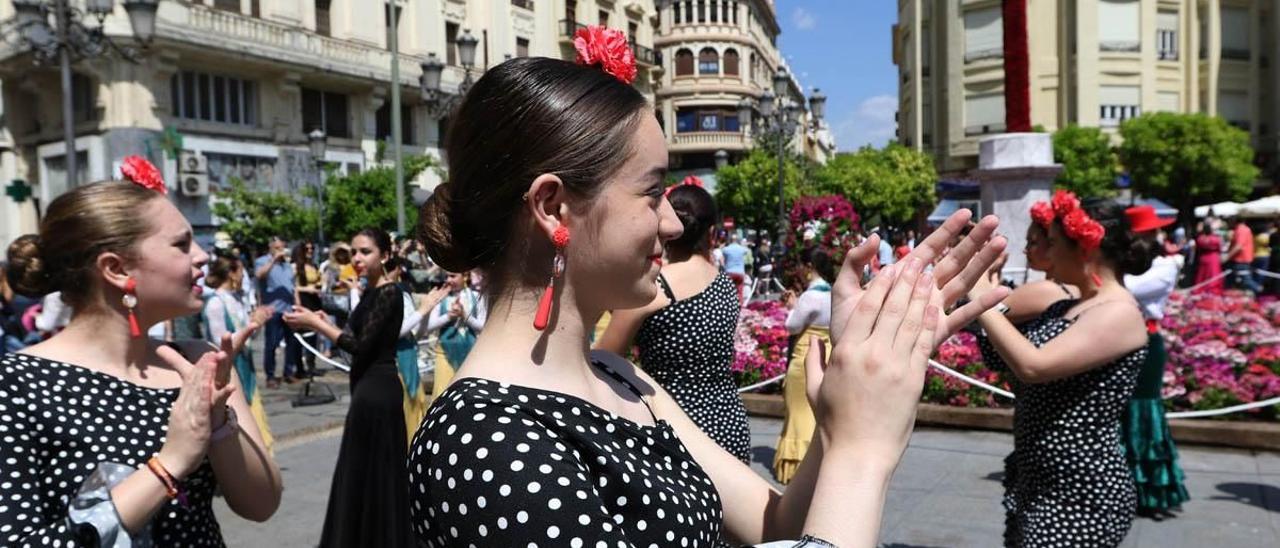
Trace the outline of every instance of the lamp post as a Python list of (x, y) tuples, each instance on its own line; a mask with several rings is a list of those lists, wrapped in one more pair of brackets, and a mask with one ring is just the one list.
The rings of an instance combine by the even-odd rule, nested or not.
[(721, 169), (727, 166), (729, 162), (729, 154), (724, 150), (722, 149), (717, 151), (714, 155), (714, 159), (717, 170)]
[(307, 135), (309, 149), (317, 171), (318, 207), (318, 239), (317, 243), (318, 249), (322, 249), (325, 241), (324, 230), (324, 209), (325, 205), (324, 194), (324, 164), (327, 147), (327, 136), (323, 130), (315, 128)]
[(428, 106), (430, 118), (442, 118), (448, 115), (466, 93), (474, 82), (471, 75), (471, 70), (474, 65), (478, 40), (470, 33), (469, 29), (464, 29), (463, 33), (456, 40), (459, 51), (459, 60), (464, 72), (463, 79), (459, 84), (456, 91), (451, 93), (442, 88), (442, 73), (446, 65), (438, 59), (437, 53), (428, 53), (428, 59), (421, 64), (420, 89), (424, 103)]
[[(60, 67), (64, 137), (66, 178), (69, 187), (77, 180), (79, 166), (75, 148), (74, 110), (72, 98), (72, 74), (71, 65), (73, 61), (99, 56), (114, 51), (128, 61), (137, 62), (137, 52), (131, 48), (119, 46), (104, 33), (103, 20), (114, 11), (114, 0), (85, 0), (83, 9), (71, 7), (70, 0), (12, 0), (16, 16), (0, 30), (0, 36), (6, 41), (31, 51), (37, 64), (50, 65), (56, 62)], [(128, 15), (134, 38), (145, 47), (154, 38), (159, 0), (125, 0), (122, 4)], [(90, 17), (97, 20), (95, 25), (86, 20)]]

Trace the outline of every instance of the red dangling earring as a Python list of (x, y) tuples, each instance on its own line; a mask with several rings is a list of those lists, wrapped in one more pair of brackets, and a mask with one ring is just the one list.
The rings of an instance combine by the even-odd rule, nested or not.
[[(1100, 287), (1103, 283), (1099, 275), (1090, 268), (1086, 266), (1087, 273), (1093, 283), (1096, 287)], [(1086, 261), (1087, 265), (1087, 257), (1082, 255), (1082, 260)]]
[(551, 309), (554, 298), (554, 286), (556, 279), (563, 274), (565, 263), (564, 250), (570, 242), (570, 233), (566, 226), (561, 225), (553, 232), (552, 241), (556, 248), (556, 253), (553, 263), (553, 271), (550, 279), (540, 299), (533, 324), (534, 328), (540, 331), (544, 330), (549, 323)]
[(122, 297), (122, 304), (128, 309), (128, 319), (131, 338), (140, 338), (142, 335), (134, 310), (138, 303), (136, 295), (136, 280), (129, 277), (124, 288), (124, 294)]

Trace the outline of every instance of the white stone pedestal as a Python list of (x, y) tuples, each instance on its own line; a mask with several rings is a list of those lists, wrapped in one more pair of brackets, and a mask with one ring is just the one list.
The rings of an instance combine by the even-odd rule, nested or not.
[(1014, 133), (996, 135), (983, 139), (979, 144), (979, 168), (969, 175), (980, 183), (982, 214), (994, 214), (1000, 218), (999, 233), (1007, 238), (1009, 258), (1005, 268), (1005, 278), (1012, 279), (1019, 283), (1042, 279), (1043, 273), (1036, 271), (1027, 271), (1024, 250), (1026, 242), (1026, 231), (1032, 221), (1029, 212), (1031, 204), (1051, 199), (1053, 181), (1062, 170), (1062, 166), (1054, 163), (1051, 136), (1046, 133)]

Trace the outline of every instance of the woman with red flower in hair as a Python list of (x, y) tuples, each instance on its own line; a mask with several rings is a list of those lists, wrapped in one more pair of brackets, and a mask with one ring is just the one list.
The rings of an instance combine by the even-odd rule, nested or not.
[[(990, 364), (1007, 366), (1015, 375), (1015, 449), (1005, 460), (1006, 546), (1118, 546), (1128, 531), (1135, 513), (1136, 493), (1120, 435), (1120, 421), (1135, 387), (1138, 371), (1145, 357), (1147, 338), (1143, 315), (1135, 299), (1123, 284), (1123, 275), (1143, 273), (1150, 267), (1154, 245), (1134, 234), (1121, 207), (1106, 200), (1081, 205), (1070, 192), (1059, 192), (1048, 207), (1037, 203), (1032, 214), (1039, 223), (1052, 217), (1048, 233), (1049, 276), (1080, 289), (1080, 298), (1063, 298), (1018, 329), (1005, 315), (1007, 306), (984, 312), (978, 319), (986, 334), (979, 341)], [(999, 286), (995, 275), (976, 284), (970, 295), (976, 299)]]
[[(946, 335), (1003, 296), (1003, 290), (945, 315), (942, 310), (964, 294), (998, 256), (1004, 242), (991, 239), (997, 220), (986, 218), (931, 273), (923, 270), (969, 219), (958, 212), (901, 263), (888, 267), (864, 290), (860, 274), (879, 244), (876, 238), (850, 251), (832, 289), (831, 359), (824, 366), (815, 351), (806, 371), (806, 393), (816, 414), (815, 438), (784, 494), (706, 434), (656, 378), (614, 353), (589, 350), (589, 335), (604, 311), (635, 309), (659, 300), (664, 245), (681, 237), (685, 227), (664, 190), (669, 155), (651, 104), (629, 82), (634, 72), (624, 33), (611, 29), (587, 29), (578, 34), (579, 64), (544, 58), (517, 58), (492, 67), (470, 89), (455, 112), (445, 147), (450, 176), (422, 207), (416, 232), (434, 261), (448, 271), (483, 271), (489, 312), (486, 328), (418, 429), (407, 460), (411, 519), (419, 544), (427, 546), (713, 546), (721, 537), (746, 544), (799, 538), (802, 546), (874, 546), (890, 477), (908, 441), (929, 355)], [(663, 338), (668, 354), (700, 359), (717, 350), (711, 330)], [(688, 312), (720, 314), (697, 300)]]

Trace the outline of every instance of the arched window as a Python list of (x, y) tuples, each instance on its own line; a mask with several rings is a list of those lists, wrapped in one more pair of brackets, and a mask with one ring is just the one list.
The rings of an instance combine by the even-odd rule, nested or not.
[(687, 49), (682, 49), (676, 52), (676, 67), (675, 72), (676, 76), (686, 76), (694, 74), (694, 57), (692, 52)]
[(739, 76), (739, 56), (735, 49), (727, 49), (724, 54), (723, 60), (724, 68), (724, 74), (727, 76)]
[(709, 48), (704, 48), (699, 55), (699, 67), (698, 72), (702, 75), (719, 75), (719, 56), (715, 49)]

